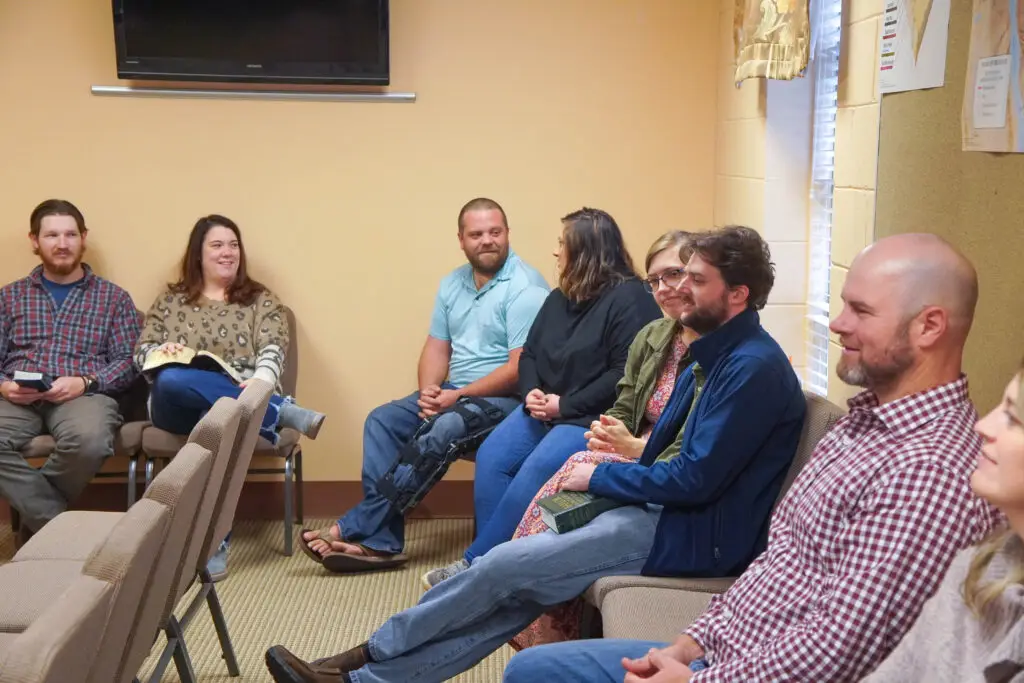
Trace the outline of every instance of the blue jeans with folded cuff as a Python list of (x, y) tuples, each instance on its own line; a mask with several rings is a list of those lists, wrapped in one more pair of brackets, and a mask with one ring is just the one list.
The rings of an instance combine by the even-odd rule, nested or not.
[[(157, 373), (150, 390), (150, 414), (154, 426), (174, 434), (187, 435), (219, 398), (226, 396), (237, 400), (243, 390), (232, 379), (221, 373), (193, 368), (167, 367)], [(275, 394), (271, 398), (260, 428), (260, 435), (275, 446), (279, 438), (276, 429), (281, 404), (292, 400)]]
[(369, 637), (368, 646), (374, 661), (348, 674), (354, 683), (379, 683), (399, 681), (422, 683), (439, 683), (467, 670), (500, 647), (548, 609), (582, 594), (592, 583), (603, 576), (640, 574), (651, 548), (662, 509), (631, 505), (605, 512), (585, 526), (565, 534), (546, 532), (503, 543), (475, 561), (470, 568), (440, 583), (425, 593), (417, 605), (395, 615)]
[(470, 563), (499, 544), (511, 539), (524, 514), (539, 490), (573, 454), (586, 449), (585, 427), (565, 424), (550, 426), (529, 416), (523, 409), (514, 411), (490, 434), (477, 451), (474, 485), (474, 502), (478, 536), (465, 553), (464, 559)]
[[(377, 482), (381, 480), (398, 457), (402, 447), (409, 442), (422, 423), (417, 402), (420, 394), (415, 393), (380, 406), (371, 411), (364, 424), (362, 476), (364, 499), (336, 521), (345, 541), (359, 543), (379, 552), (394, 554), (402, 552), (404, 545), (404, 517), (395, 511), (390, 500), (384, 497), (377, 489)], [(438, 417), (431, 429), (420, 437), (422, 448), (442, 453), (451, 441), (468, 436), (463, 418), (455, 413), (445, 413)], [(415, 485), (417, 480), (415, 471), (411, 465), (399, 465), (393, 481), (399, 489)], [(508, 413), (520, 406), (518, 399), (505, 397), (489, 397), (482, 399)], [(478, 407), (471, 403), (465, 405), (470, 411), (481, 412)], [(453, 389), (453, 385), (444, 385), (444, 389)]]

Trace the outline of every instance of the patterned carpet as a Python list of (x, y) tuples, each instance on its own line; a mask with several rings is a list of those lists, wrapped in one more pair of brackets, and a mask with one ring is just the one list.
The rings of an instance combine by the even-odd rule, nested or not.
[[(228, 677), (212, 623), (204, 606), (186, 632), (186, 641), (199, 682), (264, 682), (272, 680), (263, 665), (263, 654), (268, 646), (280, 643), (302, 656), (312, 658), (337, 653), (360, 642), (394, 612), (414, 604), (422, 593), (419, 577), (426, 570), (455, 560), (471, 540), (472, 521), (467, 519), (413, 520), (407, 530), (407, 549), (412, 559), (403, 569), (359, 575), (341, 576), (328, 574), (298, 550), (289, 558), (281, 554), (282, 528), (280, 522), (240, 522), (233, 530), (229, 577), (217, 586), (241, 669), (240, 678)], [(454, 680), (460, 683), (498, 683), (512, 650), (507, 646)], [(13, 539), (8, 525), (0, 525), (0, 564), (13, 556)], [(172, 663), (162, 681), (179, 681)], [(312, 528), (329, 525), (329, 520), (306, 520)], [(146, 664), (142, 672), (149, 673), (155, 661), (155, 655)], [(179, 614), (191, 596), (191, 591), (180, 605)]]

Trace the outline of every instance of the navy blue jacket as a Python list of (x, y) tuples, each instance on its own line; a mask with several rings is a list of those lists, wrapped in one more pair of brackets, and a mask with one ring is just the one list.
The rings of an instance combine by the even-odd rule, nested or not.
[[(806, 400), (790, 362), (775, 340), (760, 325), (758, 313), (749, 309), (691, 345), (690, 354), (701, 367), (707, 380), (683, 432), (680, 455), (667, 463), (654, 461), (658, 454), (645, 452), (639, 463), (602, 463), (593, 472), (589, 488), (593, 493), (635, 504), (648, 503), (664, 505), (651, 551), (642, 573), (646, 575), (707, 577), (739, 575), (766, 545), (770, 514), (796, 451), (806, 411)], [(682, 392), (687, 406), (693, 399), (695, 382), (691, 364), (680, 376), (673, 393)]]

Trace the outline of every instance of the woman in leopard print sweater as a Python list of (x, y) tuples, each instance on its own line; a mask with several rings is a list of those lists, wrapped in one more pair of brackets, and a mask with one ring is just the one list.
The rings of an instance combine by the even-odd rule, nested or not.
[(212, 215), (200, 219), (193, 228), (182, 260), (179, 280), (159, 295), (149, 309), (134, 358), (140, 370), (155, 349), (178, 354), (185, 348), (213, 353), (232, 367), (237, 379), (223, 372), (171, 365), (158, 370), (151, 387), (150, 412), (154, 425), (171, 433), (188, 434), (206, 411), (222, 396), (237, 398), (246, 383), (254, 379), (268, 382), (276, 388), (261, 427), (261, 436), (276, 444), (278, 428), (291, 427), (314, 439), (325, 415), (296, 406), (289, 397), (282, 396), (280, 381), (290, 338), (284, 308), (277, 296), (247, 274), (245, 251), (238, 226), (225, 216)]

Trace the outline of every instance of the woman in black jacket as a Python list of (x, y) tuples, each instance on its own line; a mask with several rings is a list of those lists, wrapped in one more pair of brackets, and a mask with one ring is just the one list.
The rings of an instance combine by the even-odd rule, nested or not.
[(617, 384), (623, 375), (629, 346), (639, 330), (662, 313), (639, 279), (617, 223), (607, 212), (585, 207), (564, 217), (557, 250), (559, 285), (547, 298), (531, 327), (518, 364), (518, 387), (524, 402), (521, 410), (513, 411), (488, 437), (477, 451), (474, 498), (478, 536), (460, 561), (427, 573), (422, 580), (430, 587), (464, 568), (495, 545), (509, 540), (536, 492), (573, 454), (586, 449), (585, 433), (593, 421), (614, 404)]

